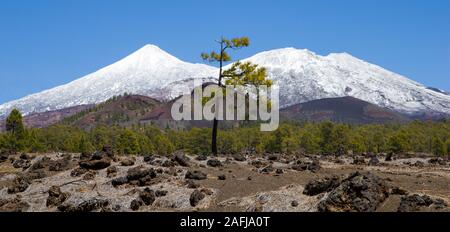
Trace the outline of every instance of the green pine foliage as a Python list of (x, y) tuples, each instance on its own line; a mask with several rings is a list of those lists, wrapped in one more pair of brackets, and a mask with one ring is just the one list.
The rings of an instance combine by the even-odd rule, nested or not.
[[(248, 124), (244, 122), (238, 127), (221, 130), (219, 134), (218, 147), (219, 153), (226, 154), (231, 154), (249, 151), (261, 154), (268, 153), (309, 154), (330, 154), (341, 155), (351, 152), (355, 153), (368, 152), (380, 153), (385, 152), (405, 153), (412, 152), (422, 152), (441, 156), (450, 154), (450, 120), (436, 122), (426, 122), (416, 121), (406, 124), (380, 124), (358, 125), (338, 124), (329, 122), (315, 123), (282, 123), (277, 131), (271, 132), (260, 132), (258, 124)], [(0, 150), (11, 150), (19, 152), (92, 152), (100, 149), (106, 145), (111, 146), (117, 154), (132, 155), (145, 155), (149, 154), (168, 155), (179, 149), (191, 154), (210, 154), (212, 128), (196, 128), (181, 130), (173, 130), (168, 127), (164, 129), (151, 125), (135, 125), (130, 127), (110, 126), (99, 126), (87, 131), (65, 124), (60, 124), (40, 129), (29, 129), (24, 127), (20, 113), (14, 110), (8, 118), (7, 126), (8, 130), (0, 135)]]

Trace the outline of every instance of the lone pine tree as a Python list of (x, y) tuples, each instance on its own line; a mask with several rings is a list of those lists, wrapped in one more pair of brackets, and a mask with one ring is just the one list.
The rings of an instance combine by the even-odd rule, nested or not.
[[(232, 60), (231, 56), (226, 51), (230, 49), (236, 50), (250, 45), (250, 41), (248, 37), (244, 37), (229, 39), (222, 38), (217, 41), (220, 47), (220, 51), (218, 52), (202, 53), (201, 56), (203, 60), (210, 62), (219, 62), (219, 76), (217, 85), (222, 88), (224, 88), (222, 81), (225, 80), (225, 84), (235, 86), (239, 85), (242, 86), (252, 85), (257, 87), (261, 85), (265, 85), (269, 87), (273, 84), (271, 81), (267, 79), (267, 74), (265, 68), (258, 67), (258, 65), (247, 62), (243, 63), (239, 62), (234, 63), (230, 69), (224, 71), (223, 68), (224, 63)], [(217, 145), (218, 122), (217, 118), (214, 118), (213, 123), (211, 149), (213, 154), (218, 154)]]

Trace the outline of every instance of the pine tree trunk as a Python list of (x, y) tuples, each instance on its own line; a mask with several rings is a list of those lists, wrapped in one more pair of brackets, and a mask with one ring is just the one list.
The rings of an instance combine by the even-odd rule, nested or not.
[(215, 117), (214, 119), (212, 135), (212, 152), (215, 156), (216, 155), (218, 154), (217, 145), (217, 137), (218, 125), (218, 121)]
[[(214, 119), (213, 126), (212, 137), (211, 146), (213, 155), (217, 155), (218, 154), (217, 143), (217, 137), (218, 125), (218, 121), (216, 117)], [(222, 37), (221, 48), (220, 58), (219, 65), (219, 75), (218, 86), (220, 87), (222, 86), (221, 82), (222, 82), (223, 58), (224, 49), (223, 44), (223, 39)], [(217, 104), (216, 107), (217, 109)]]

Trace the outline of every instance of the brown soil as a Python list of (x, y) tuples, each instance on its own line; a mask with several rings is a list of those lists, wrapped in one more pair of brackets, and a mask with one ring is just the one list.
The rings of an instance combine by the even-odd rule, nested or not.
[[(110, 202), (109, 206), (117, 211), (130, 211), (130, 202), (138, 197), (140, 191), (145, 187), (168, 191), (167, 195), (156, 199), (154, 205), (141, 207), (138, 211), (317, 211), (317, 204), (325, 194), (311, 197), (305, 196), (302, 192), (303, 188), (308, 182), (332, 175), (345, 175), (356, 171), (363, 172), (370, 172), (384, 179), (389, 186), (402, 188), (410, 193), (425, 194), (433, 198), (443, 199), (446, 203), (450, 204), (450, 165), (430, 165), (427, 158), (418, 158), (400, 159), (390, 162), (382, 161), (379, 166), (357, 165), (351, 165), (351, 158), (342, 158), (342, 165), (332, 161), (320, 160), (322, 168), (314, 173), (310, 171), (295, 171), (290, 168), (292, 164), (287, 157), (282, 158), (280, 162), (273, 162), (261, 157), (249, 156), (246, 162), (238, 162), (226, 157), (218, 157), (223, 164), (220, 168), (207, 166), (207, 161), (197, 161), (194, 156), (190, 156), (189, 167), (176, 166), (172, 167), (163, 167), (156, 162), (151, 164), (145, 163), (142, 157), (137, 157), (134, 166), (128, 167), (120, 166), (120, 158), (111, 164), (118, 167), (117, 177), (125, 176), (128, 169), (141, 165), (164, 170), (154, 181), (151, 186), (140, 186), (126, 185), (114, 188), (110, 181), (116, 177), (107, 177), (106, 170), (99, 170), (93, 180), (80, 180), (81, 177), (71, 177), (70, 173), (73, 169), (57, 173), (49, 173), (48, 177), (33, 181), (25, 192), (13, 194), (8, 194), (6, 190), (11, 184), (15, 176), (25, 171), (12, 167), (9, 161), (0, 164), (0, 200), (10, 200), (18, 198), (30, 205), (25, 211), (58, 211), (57, 208), (49, 208), (44, 205), (48, 195), (47, 190), (52, 186), (62, 186), (61, 191), (71, 193), (68, 202), (81, 202), (94, 197), (106, 199)], [(194, 181), (200, 185), (199, 190), (209, 189), (211, 193), (196, 206), (192, 207), (189, 203), (189, 196), (195, 190), (186, 187), (184, 175), (188, 170), (198, 170), (207, 174), (207, 179)], [(388, 198), (376, 209), (381, 212), (397, 211), (402, 196), (390, 194)], [(258, 159), (272, 166), (274, 171), (268, 173), (261, 173), (261, 169), (268, 165), (258, 168), (251, 166), (250, 162)], [(427, 208), (420, 211), (450, 211), (449, 207), (442, 209)], [(414, 163), (419, 160), (426, 164), (420, 168), (407, 163)], [(45, 154), (53, 159), (59, 159), (57, 154)], [(167, 158), (159, 156), (160, 164), (164, 163)], [(276, 174), (276, 169), (283, 169), (283, 174)], [(299, 206), (291, 206), (292, 201), (298, 202)], [(218, 179), (220, 175), (225, 175), (225, 180)], [(0, 211), (8, 210), (0, 206)], [(69, 183), (75, 181), (73, 185)]]

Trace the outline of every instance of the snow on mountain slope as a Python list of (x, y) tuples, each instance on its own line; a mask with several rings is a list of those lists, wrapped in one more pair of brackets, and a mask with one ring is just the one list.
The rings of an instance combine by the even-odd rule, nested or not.
[(178, 86), (178, 89), (182, 86), (190, 83), (185, 79), (206, 78), (209, 80), (211, 76), (217, 76), (217, 72), (216, 68), (201, 64), (193, 64), (184, 62), (169, 54), (154, 45), (147, 45), (125, 58), (111, 65), (70, 83), (7, 103), (0, 106), (0, 116), (7, 114), (14, 106), (25, 114), (60, 109), (77, 105), (91, 104), (102, 102), (112, 97), (126, 93), (131, 93), (149, 96), (161, 100), (167, 100), (178, 96), (178, 92), (171, 86)]
[[(317, 99), (350, 96), (384, 107), (406, 113), (436, 112), (450, 114), (450, 95), (437, 92), (409, 79), (358, 59), (346, 53), (321, 56), (307, 50), (302, 50), (291, 48), (285, 48), (259, 53), (247, 59), (268, 69), (269, 78), (273, 79), (280, 87), (280, 106), (284, 107)], [(0, 117), (5, 116), (14, 106), (26, 114), (59, 109), (79, 105), (98, 103), (125, 92), (149, 96), (161, 100), (168, 100), (177, 97), (182, 87), (191, 87), (193, 80), (200, 79), (211, 82), (218, 74), (217, 68), (206, 65), (186, 63), (172, 56), (154, 45), (148, 45), (118, 62), (70, 83), (7, 103), (0, 106)]]
[(317, 55), (310, 51), (291, 48), (284, 48), (260, 53), (245, 60), (256, 63), (267, 68), (269, 76), (280, 86), (280, 106), (284, 107), (299, 103), (317, 99), (350, 96), (405, 113), (434, 112), (450, 114), (450, 96), (432, 90), (412, 80), (356, 58), (346, 53), (332, 54), (325, 56)]

